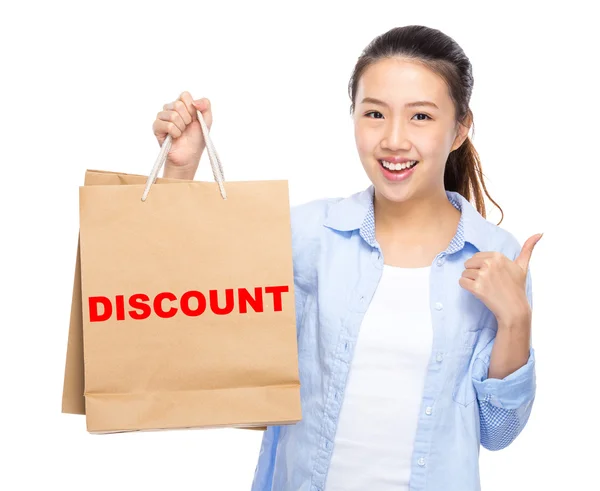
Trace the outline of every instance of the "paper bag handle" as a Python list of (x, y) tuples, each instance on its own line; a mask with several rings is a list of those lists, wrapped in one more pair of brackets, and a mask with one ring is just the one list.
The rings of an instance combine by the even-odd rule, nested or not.
[[(197, 109), (197, 114), (201, 127), (213, 174), (214, 178), (218, 185), (223, 199), (227, 199), (224, 184), (224, 175), (222, 165), (213, 143), (210, 137), (208, 128), (200, 111)], [(172, 136), (168, 134), (162, 145), (151, 172), (148, 177), (144, 191), (141, 200), (145, 201), (152, 185), (154, 184), (159, 173), (166, 160), (172, 144)]]

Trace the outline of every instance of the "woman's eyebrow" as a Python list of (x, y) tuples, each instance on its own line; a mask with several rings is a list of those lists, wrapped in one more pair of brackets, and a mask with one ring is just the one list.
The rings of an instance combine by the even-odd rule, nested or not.
[[(405, 108), (406, 107), (430, 106), (439, 109), (437, 105), (430, 101), (423, 100), (419, 101), (412, 102), (405, 104)], [(384, 106), (389, 108), (389, 105), (383, 101), (370, 97), (365, 97), (360, 103), (370, 103)]]

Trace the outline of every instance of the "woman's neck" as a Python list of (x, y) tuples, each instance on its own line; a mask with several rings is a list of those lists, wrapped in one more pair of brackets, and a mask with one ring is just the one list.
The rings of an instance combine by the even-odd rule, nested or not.
[(413, 199), (400, 203), (390, 201), (375, 193), (374, 201), (376, 238), (383, 251), (386, 264), (408, 267), (419, 267), (429, 265), (437, 254), (446, 249), (456, 232), (460, 218), (460, 211), (456, 209), (448, 199), (445, 192), (422, 199)]

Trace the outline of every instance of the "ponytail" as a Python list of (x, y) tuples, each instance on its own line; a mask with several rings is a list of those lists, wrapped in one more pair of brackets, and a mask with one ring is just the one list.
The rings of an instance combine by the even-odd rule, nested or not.
[(473, 203), (478, 212), (486, 219), (486, 209), (484, 199), (484, 193), (489, 199), (500, 211), (502, 215), (498, 225), (502, 222), (504, 215), (502, 208), (493, 200), (489, 194), (485, 184), (479, 155), (468, 135), (461, 146), (449, 154), (446, 164), (444, 178), (444, 185), (446, 190), (457, 192), (469, 201)]

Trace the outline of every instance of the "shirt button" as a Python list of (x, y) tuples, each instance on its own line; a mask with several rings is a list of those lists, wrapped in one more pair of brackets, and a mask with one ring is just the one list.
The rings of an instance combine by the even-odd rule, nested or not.
[(425, 412), (427, 415), (431, 415), (432, 413), (432, 409), (431, 407), (427, 407), (425, 411)]
[(437, 260), (437, 264), (438, 266), (442, 266), (444, 264), (445, 260), (443, 257)]
[(436, 355), (436, 361), (438, 362), (442, 362), (443, 358), (443, 354), (441, 352)]
[(425, 464), (425, 460), (422, 456), (420, 459), (419, 457), (418, 464), (420, 466), (424, 466)]
[(444, 305), (440, 302), (436, 302), (435, 307), (435, 309), (439, 311), (440, 310), (442, 310), (443, 306)]

